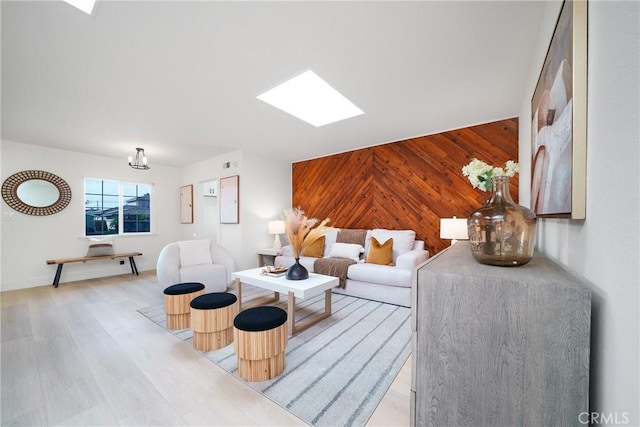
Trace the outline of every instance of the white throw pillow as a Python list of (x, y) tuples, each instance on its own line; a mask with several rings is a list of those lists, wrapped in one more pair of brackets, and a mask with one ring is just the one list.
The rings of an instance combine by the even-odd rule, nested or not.
[(338, 231), (340, 230), (336, 229), (332, 229), (330, 230), (329, 230), (324, 233), (325, 239), (325, 246), (324, 250), (325, 258), (330, 252), (331, 246), (336, 243)]
[(89, 238), (88, 250), (86, 255), (87, 257), (100, 256), (109, 256), (114, 255), (113, 242), (111, 238)]
[(360, 254), (363, 249), (361, 245), (356, 244), (340, 243), (334, 243), (331, 247), (328, 257), (348, 258), (353, 260), (357, 262), (359, 261)]
[(180, 263), (181, 267), (205, 264), (212, 264), (210, 245), (210, 241), (207, 239), (205, 240), (200, 240), (184, 241), (178, 242), (180, 255)]
[[(371, 231), (371, 236), (376, 238), (380, 242), (384, 242), (390, 238), (393, 238), (392, 261), (395, 263), (398, 256), (402, 255), (413, 250), (416, 234), (414, 230), (399, 230), (375, 229)], [(366, 253), (368, 254), (370, 243), (370, 236), (366, 242)]]

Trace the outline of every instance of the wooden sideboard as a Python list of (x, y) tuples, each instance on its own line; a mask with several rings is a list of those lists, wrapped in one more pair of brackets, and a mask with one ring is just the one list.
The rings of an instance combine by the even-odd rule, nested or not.
[(412, 358), (411, 421), (412, 426), (556, 426), (578, 425), (578, 414), (589, 411), (589, 376), (591, 293), (581, 281), (538, 252), (528, 264), (518, 267), (497, 267), (480, 264), (471, 255), (468, 242), (459, 242), (430, 259), (418, 269), (413, 285), (412, 304), (413, 349)]

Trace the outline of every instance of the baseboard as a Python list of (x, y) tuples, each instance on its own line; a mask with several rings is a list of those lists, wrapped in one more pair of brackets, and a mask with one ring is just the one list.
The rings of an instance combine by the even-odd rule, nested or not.
[[(126, 274), (131, 274), (130, 265), (126, 263), (126, 269), (121, 267), (117, 269), (111, 268), (84, 269), (80, 271), (72, 271), (74, 264), (68, 264), (63, 267), (62, 277), (59, 286), (63, 286), (64, 284), (78, 281), (101, 278)], [(34, 278), (25, 281), (13, 282), (8, 282), (2, 283), (0, 290), (2, 292), (39, 287), (46, 286), (52, 286), (56, 268), (52, 268), (50, 276)], [(155, 268), (148, 270), (142, 270), (138, 269), (139, 272), (155, 270)]]
[(51, 286), (53, 281), (53, 276), (45, 279), (44, 278), (32, 279), (27, 281), (13, 282), (7, 282), (3, 283), (0, 290), (3, 292), (31, 288), (47, 286)]

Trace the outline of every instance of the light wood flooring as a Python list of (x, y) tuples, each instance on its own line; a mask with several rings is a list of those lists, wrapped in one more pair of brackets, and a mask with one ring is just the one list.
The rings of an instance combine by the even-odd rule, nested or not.
[[(1, 389), (0, 424), (7, 425), (44, 426), (49, 425), (115, 425), (284, 426), (305, 425), (304, 422), (203, 357), (200, 353), (157, 326), (136, 311), (140, 308), (163, 303), (162, 289), (157, 283), (154, 272), (142, 272), (140, 276), (126, 275), (61, 284), (58, 289), (48, 286), (1, 293)], [(404, 366), (370, 420), (368, 426), (409, 426), (410, 359)]]

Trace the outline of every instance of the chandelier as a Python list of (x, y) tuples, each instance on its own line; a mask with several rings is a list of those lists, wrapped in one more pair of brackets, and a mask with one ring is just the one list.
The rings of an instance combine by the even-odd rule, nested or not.
[(148, 165), (148, 161), (143, 148), (136, 148), (136, 152), (135, 159), (131, 156), (128, 157), (128, 162), (130, 167), (135, 169), (146, 170), (151, 169)]

